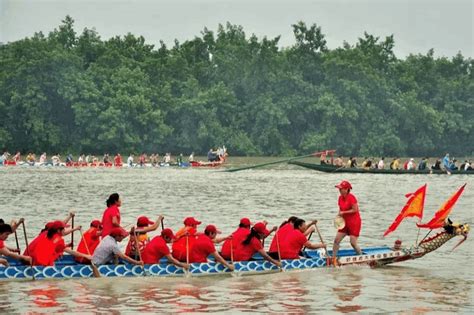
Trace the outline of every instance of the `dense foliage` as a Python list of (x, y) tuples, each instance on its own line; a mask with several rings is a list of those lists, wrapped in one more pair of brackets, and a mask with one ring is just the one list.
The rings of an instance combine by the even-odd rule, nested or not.
[(449, 152), (459, 155), (473, 154), (474, 96), (473, 60), (459, 54), (451, 58), (435, 58), (432, 50), (425, 55), (411, 55), (402, 60), (394, 56), (394, 37), (378, 38), (365, 33), (353, 46), (345, 42), (342, 48), (328, 49), (321, 28), (315, 25), (309, 27), (302, 22), (292, 25), (296, 43), (292, 47), (280, 48), (278, 39), (247, 37), (242, 27), (230, 24), (220, 25), (216, 33), (204, 28), (200, 36), (169, 48), (163, 42), (159, 48), (146, 44), (144, 38), (130, 34), (103, 41), (94, 29), (86, 29), (79, 35), (74, 30), (73, 21), (68, 15), (61, 25), (47, 36), (37, 33), (32, 37), (0, 46), (0, 148), (25, 151), (112, 153), (117, 152), (188, 152), (205, 153), (211, 146), (226, 145), (232, 155), (292, 155), (333, 148), (346, 155), (439, 155)]

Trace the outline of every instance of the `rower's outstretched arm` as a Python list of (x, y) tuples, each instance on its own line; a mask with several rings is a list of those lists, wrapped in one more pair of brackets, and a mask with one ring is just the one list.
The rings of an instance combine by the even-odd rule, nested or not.
[(144, 265), (142, 261), (138, 261), (134, 259), (129, 257), (123, 253), (121, 252), (120, 252), (116, 254), (116, 255), (126, 261), (132, 264), (139, 265)]
[(63, 251), (73, 256), (80, 258), (84, 258), (90, 260), (92, 260), (92, 255), (88, 255), (83, 253), (78, 252), (69, 248), (67, 248)]
[(231, 234), (230, 236), (220, 237), (215, 237), (213, 240), (212, 238), (213, 243), (218, 244), (230, 238), (231, 238)]
[(189, 264), (185, 263), (183, 263), (174, 258), (171, 254), (170, 254), (163, 256), (165, 257), (169, 260), (168, 261), (175, 265), (188, 270), (189, 268)]
[(264, 250), (265, 249), (261, 249), (257, 252), (261, 254), (263, 258), (278, 266), (279, 267), (281, 267), (281, 263), (278, 261), (269, 256)]
[(161, 222), (164, 218), (162, 215), (160, 215), (153, 225), (152, 225), (145, 227), (136, 228), (135, 231), (137, 233), (145, 233), (157, 230)]
[(1, 255), (13, 258), (13, 259), (25, 261), (30, 264), (31, 264), (31, 257), (29, 256), (22, 255), (15, 253), (5, 247), (0, 249), (0, 255)]
[(70, 234), (74, 232), (75, 231), (81, 230), (82, 228), (82, 226), (77, 226), (73, 228), (74, 229), (68, 228), (64, 229), (62, 235), (65, 236)]
[(326, 245), (321, 243), (318, 244), (309, 242), (308, 240), (303, 246), (306, 248), (313, 249), (326, 248)]
[(11, 225), (12, 231), (15, 232), (20, 225), (24, 222), (24, 218), (21, 218), (17, 221), (12, 221), (10, 225)]
[(314, 226), (310, 226), (312, 227), (309, 227), (305, 230), (304, 235), (307, 236), (314, 232), (316, 230)]
[(224, 265), (229, 269), (232, 271), (234, 270), (234, 266), (230, 264), (224, 259), (223, 258), (217, 251), (214, 252), (210, 254), (213, 256), (214, 256), (215, 260), (220, 263)]
[(64, 224), (66, 224), (75, 216), (75, 212), (71, 211), (65, 219), (63, 220)]

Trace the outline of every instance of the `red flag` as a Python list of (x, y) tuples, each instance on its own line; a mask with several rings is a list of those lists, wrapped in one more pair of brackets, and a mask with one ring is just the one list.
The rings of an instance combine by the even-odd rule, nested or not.
[(425, 228), (434, 229), (443, 227), (446, 219), (450, 213), (455, 204), (465, 188), (466, 184), (464, 184), (461, 188), (450, 197), (440, 208), (435, 214), (433, 218), (428, 223), (424, 224), (416, 224), (420, 228)]
[(384, 237), (395, 230), (399, 225), (404, 218), (417, 216), (421, 219), (423, 215), (424, 204), (427, 185), (426, 183), (425, 185), (421, 187), (414, 192), (406, 195), (409, 199), (403, 208), (390, 227), (384, 233)]

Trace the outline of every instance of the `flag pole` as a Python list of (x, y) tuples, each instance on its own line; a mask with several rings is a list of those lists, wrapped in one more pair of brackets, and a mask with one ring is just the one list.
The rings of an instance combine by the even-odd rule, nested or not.
[[(421, 228), (419, 227), (418, 226), (418, 231), (416, 241), (417, 242), (413, 245), (417, 246), (419, 238)], [(421, 224), (421, 219), (420, 220), (419, 218), (418, 223)]]
[[(415, 246), (417, 246), (420, 233), (421, 228), (418, 228), (418, 231), (416, 241)], [(421, 221), (418, 222), (421, 224)]]

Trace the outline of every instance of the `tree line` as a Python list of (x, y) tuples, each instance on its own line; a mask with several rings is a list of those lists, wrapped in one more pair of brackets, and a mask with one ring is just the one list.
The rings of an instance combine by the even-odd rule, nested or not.
[(46, 35), (40, 32), (31, 37), (0, 45), (0, 148), (25, 151), (112, 153), (117, 152), (188, 152), (205, 153), (211, 146), (226, 145), (231, 155), (276, 155), (289, 156), (327, 149), (336, 149), (343, 155), (408, 156), (440, 156), (447, 152), (459, 155), (473, 155), (474, 96), (473, 59), (464, 57), (461, 53), (449, 58), (435, 57), (433, 49), (424, 54), (412, 54), (403, 59), (395, 57), (393, 35), (382, 39), (366, 33), (354, 44), (344, 43), (340, 48), (328, 49), (321, 27), (298, 22), (292, 26), (296, 44), (289, 47), (280, 47), (278, 38), (247, 36), (242, 26), (230, 24), (220, 25), (216, 32), (205, 29), (193, 39), (167, 47), (162, 41), (158, 48), (148, 44), (143, 37), (130, 34), (102, 40), (96, 30), (86, 28), (80, 35), (75, 32), (73, 19), (68, 15), (58, 27)]

